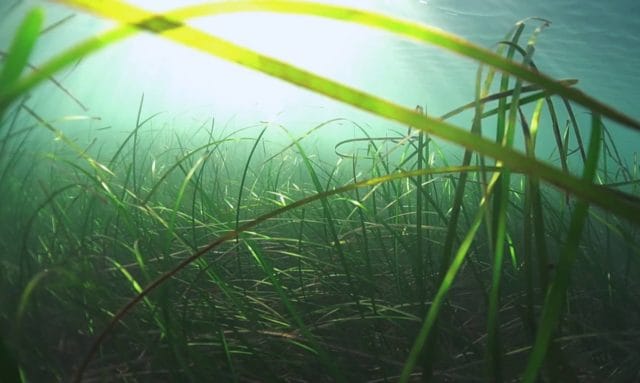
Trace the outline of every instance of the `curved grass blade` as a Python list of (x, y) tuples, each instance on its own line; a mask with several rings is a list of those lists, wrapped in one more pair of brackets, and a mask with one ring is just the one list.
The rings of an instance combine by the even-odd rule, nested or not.
[[(456, 108), (439, 117), (444, 120), (448, 119), (465, 111), (473, 108), (477, 102), (484, 104), (496, 100), (505, 99), (514, 93), (515, 89), (511, 89), (509, 90), (501, 91), (484, 97), (476, 101), (475, 100)], [(545, 91), (541, 92), (538, 92), (526, 98), (520, 98), (518, 104), (521, 106), (527, 103), (533, 102), (548, 95)], [(528, 93), (542, 89), (537, 85), (527, 85), (520, 88), (520, 93)], [(567, 86), (572, 86), (578, 83), (578, 80), (574, 79), (558, 80), (558, 82), (565, 84)], [(482, 116), (484, 118), (494, 114), (498, 112), (498, 108), (487, 112), (484, 112)], [(507, 104), (503, 107), (508, 108), (511, 104)]]

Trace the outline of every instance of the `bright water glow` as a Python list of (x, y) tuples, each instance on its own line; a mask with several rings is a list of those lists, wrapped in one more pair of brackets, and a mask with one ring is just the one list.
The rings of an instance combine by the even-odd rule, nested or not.
[[(144, 94), (144, 115), (162, 113), (153, 122), (156, 128), (191, 129), (214, 116), (217, 126), (227, 128), (231, 131), (258, 124), (265, 121), (284, 126), (294, 134), (298, 134), (330, 119), (347, 118), (362, 124), (374, 119), (376, 128), (387, 130), (391, 123), (377, 119), (371, 115), (282, 81), (182, 45), (152, 34), (142, 32), (84, 58), (56, 75), (73, 94), (89, 108), (88, 115), (96, 117), (80, 127), (80, 123), (69, 127), (87, 133), (110, 126), (125, 134), (136, 119), (139, 102)], [(258, 12), (217, 15), (188, 20), (188, 24), (198, 29), (326, 77), (410, 107), (422, 102), (425, 86), (418, 78), (414, 66), (406, 60), (397, 44), (399, 39), (383, 32), (358, 25), (315, 17)], [(70, 17), (69, 21), (42, 36), (32, 60), (34, 64), (40, 64), (85, 39), (114, 27), (117, 23), (58, 4), (45, 2), (46, 26)], [(62, 114), (76, 114), (84, 112), (67, 97), (60, 97), (60, 91), (46, 82), (30, 100), (45, 118), (59, 120)], [(418, 15), (412, 7), (422, 7), (417, 2), (377, 0), (317, 0), (408, 18)], [(203, 2), (199, 0), (180, 1), (134, 0), (129, 2), (150, 11), (160, 13)], [(9, 45), (4, 41), (18, 25), (0, 25), (0, 46)], [(12, 21), (21, 20), (31, 5), (25, 3), (13, 10)], [(354, 134), (354, 129), (332, 130), (330, 139), (334, 141)], [(439, 78), (437, 66), (430, 66), (430, 78)]]
[[(262, 120), (277, 122), (284, 114), (287, 120), (299, 120), (310, 114), (320, 119), (328, 100), (283, 82), (179, 45), (157, 36), (138, 36), (130, 42), (114, 48), (114, 58), (127, 63), (128, 80), (122, 87), (131, 88), (138, 84), (144, 87), (145, 94), (162, 108), (169, 108), (178, 113), (202, 106), (232, 113), (233, 118), (247, 118), (247, 123)], [(385, 66), (380, 62), (385, 58), (384, 47), (390, 36), (361, 26), (314, 17), (258, 12), (211, 16), (187, 21), (191, 26), (329, 78), (374, 92), (382, 91), (381, 73), (370, 73), (373, 68)], [(390, 2), (346, 1), (332, 1), (341, 4), (383, 12)], [(139, 0), (136, 4), (146, 9), (161, 12), (175, 8), (175, 2)], [(404, 9), (395, 5), (396, 10)], [(335, 110), (330, 116), (335, 117)]]
[[(174, 128), (187, 128), (214, 115), (219, 123), (230, 123), (230, 129), (243, 127), (265, 121), (283, 125), (292, 130), (303, 131), (331, 118), (344, 117), (363, 122), (363, 117), (371, 117), (352, 108), (271, 77), (148, 33), (141, 33), (100, 51), (58, 74), (68, 88), (89, 107), (91, 115), (105, 118), (105, 124), (126, 128), (134, 121), (140, 99), (144, 93), (145, 110), (150, 113), (163, 112), (163, 118)], [(357, 25), (315, 17), (256, 12), (217, 15), (189, 20), (188, 24), (198, 29), (318, 74), (411, 107), (424, 101), (424, 88), (415, 70), (397, 44), (399, 39), (383, 32)], [(115, 26), (114, 22), (83, 13), (68, 7), (45, 3), (48, 25), (75, 13), (69, 22), (44, 36), (36, 52), (35, 63), (41, 63), (78, 42)], [(325, 3), (334, 3), (406, 18), (418, 15), (413, 7), (426, 8), (415, 2), (401, 2), (382, 0), (319, 0)], [(37, 94), (42, 114), (49, 110), (52, 118), (58, 118), (61, 110), (77, 112), (67, 98), (50, 96), (58, 93), (48, 83), (42, 87), (51, 91)], [(203, 2), (199, 0), (181, 1), (135, 0), (131, 3), (153, 12), (162, 12)], [(439, 78), (437, 65), (429, 67), (430, 78)]]
[[(108, 124), (128, 132), (135, 116), (141, 95), (145, 95), (145, 112), (163, 112), (162, 120), (176, 128), (189, 128), (215, 115), (216, 121), (237, 129), (264, 121), (285, 125), (289, 130), (304, 131), (327, 119), (343, 117), (365, 124), (373, 120), (370, 115), (272, 78), (150, 34), (141, 34), (109, 47), (56, 74), (56, 78), (90, 109), (89, 115), (102, 118), (102, 122), (91, 125), (99, 129)], [(311, 71), (412, 108), (417, 104), (426, 105), (430, 114), (439, 115), (473, 99), (476, 63), (432, 47), (410, 43), (380, 31), (319, 18), (261, 12), (206, 17), (189, 21), (190, 25)], [(316, 0), (372, 10), (438, 27), (489, 48), (495, 46), (516, 21), (528, 16), (549, 18), (553, 24), (540, 36), (535, 59), (544, 72), (558, 78), (577, 78), (581, 89), (637, 117), (637, 69), (640, 58), (632, 51), (615, 48), (637, 45), (638, 37), (625, 31), (637, 30), (637, 18), (624, 17), (634, 2), (607, 5), (607, 12), (600, 12), (603, 6), (571, 0), (559, 4), (549, 1), (517, 3), (505, 1), (429, 0)], [(116, 24), (55, 3), (26, 0), (13, 7), (0, 3), (0, 49), (6, 50), (22, 17), (34, 5), (42, 5), (46, 11), (46, 26), (71, 15), (75, 15), (69, 22), (42, 36), (30, 61), (35, 65)], [(84, 112), (50, 84), (43, 84), (29, 102), (45, 117), (57, 120), (66, 115), (76, 115)], [(133, 0), (135, 4), (151, 11), (161, 12), (203, 1)], [(618, 37), (613, 47), (601, 30), (609, 30)], [(370, 124), (387, 130), (391, 123), (378, 121)], [(600, 14), (597, 24), (588, 15)], [(467, 120), (453, 121), (464, 126)]]
[[(374, 58), (367, 42), (367, 33), (352, 26), (308, 18), (266, 14), (241, 14), (206, 18), (191, 23), (198, 28), (268, 55), (291, 63), (331, 78), (347, 82), (357, 82), (361, 74), (357, 70)], [(135, 65), (145, 68), (157, 67), (165, 81), (161, 90), (168, 95), (180, 94), (183, 99), (178, 105), (188, 101), (185, 106), (210, 102), (227, 110), (235, 110), (239, 113), (261, 114), (260, 118), (273, 118), (287, 108), (309, 104), (309, 95), (297, 88), (253, 71), (171, 43), (163, 39), (152, 37), (144, 41), (145, 51), (149, 52)], [(176, 100), (169, 100), (175, 106)]]

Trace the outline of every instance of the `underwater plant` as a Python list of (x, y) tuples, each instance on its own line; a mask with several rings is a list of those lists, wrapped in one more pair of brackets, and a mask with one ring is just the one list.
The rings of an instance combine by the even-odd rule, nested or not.
[[(19, 299), (3, 298), (13, 309), (1, 319), (15, 328), (0, 361), (23, 380), (66, 379), (73, 370), (74, 381), (101, 379), (152, 380), (159, 376), (175, 380), (346, 381), (479, 380), (568, 381), (611, 379), (626, 381), (639, 378), (631, 366), (640, 359), (632, 344), (638, 341), (637, 243), (640, 208), (637, 171), (621, 157), (605, 125), (605, 119), (638, 131), (640, 123), (576, 89), (576, 79), (558, 81), (539, 72), (533, 58), (537, 36), (549, 23), (537, 18), (518, 22), (493, 52), (431, 27), (367, 11), (319, 3), (279, 0), (243, 0), (196, 4), (159, 15), (120, 1), (61, 0), (57, 1), (118, 22), (118, 26), (75, 45), (21, 77), (42, 30), (43, 10), (32, 10), (18, 30), (0, 71), (0, 189), (27, 209), (2, 208), (3, 229), (18, 221), (17, 244), (2, 243), (14, 255), (5, 262), (6, 288), (19, 292)], [(259, 71), (409, 127), (396, 137), (373, 137), (354, 121), (332, 120), (310, 129), (308, 134), (341, 123), (353, 124), (365, 135), (353, 142), (367, 144), (366, 155), (340, 153), (347, 141), (335, 145), (343, 160), (336, 166), (312, 157), (297, 136), (277, 154), (258, 153), (267, 127), (246, 140), (236, 132), (217, 138), (202, 125), (199, 129), (209, 138), (192, 145), (172, 136), (164, 141), (173, 151), (143, 147), (141, 136), (158, 114), (144, 117), (144, 97), (140, 102), (135, 127), (113, 153), (92, 152), (72, 140), (28, 105), (27, 93), (76, 60), (140, 32), (147, 32)], [(426, 107), (407, 108), (206, 33), (186, 24), (189, 19), (228, 12), (275, 12), (328, 18), (375, 28), (425, 44), (431, 44), (478, 61), (474, 100), (437, 118)], [(48, 128), (67, 150), (46, 155), (55, 169), (17, 162), (33, 154), (27, 142), (32, 130), (41, 127)], [(56, 307), (51, 300), (65, 306), (65, 329), (56, 346), (61, 358), (52, 361), (38, 343), (39, 328)], [(538, 158), (535, 145), (543, 129), (554, 136), (559, 167)], [(440, 154), (433, 137), (465, 148), (459, 166)], [(577, 104), (591, 112), (590, 130), (579, 126), (573, 109)], [(468, 129), (446, 121), (462, 112), (473, 113)], [(521, 43), (525, 24), (538, 24), (525, 46)], [(598, 351), (587, 362), (579, 354), (595, 346)], [(495, 123), (496, 137), (490, 140), (482, 130)], [(246, 156), (240, 165), (226, 159), (230, 154)], [(524, 148), (515, 148), (516, 133), (522, 135)], [(48, 361), (42, 372), (31, 360)], [(615, 316), (615, 326), (607, 324), (606, 312)], [(31, 191), (24, 201), (16, 190)], [(552, 123), (540, 123), (544, 112)], [(23, 129), (24, 116), (33, 124)], [(563, 133), (558, 121), (568, 120)], [(571, 279), (578, 272), (588, 278)], [(161, 159), (166, 168), (155, 170)]]

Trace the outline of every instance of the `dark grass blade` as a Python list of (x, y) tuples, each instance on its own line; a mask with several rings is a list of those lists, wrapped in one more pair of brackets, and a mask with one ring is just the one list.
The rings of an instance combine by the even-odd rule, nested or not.
[[(493, 200), (493, 208), (488, 219), (488, 233), (490, 240), (490, 250), (493, 254), (492, 281), (489, 296), (489, 304), (487, 316), (487, 357), (489, 378), (497, 382), (502, 382), (502, 353), (498, 331), (499, 320), (498, 316), (500, 297), (500, 287), (502, 275), (503, 258), (505, 247), (507, 212), (507, 208), (509, 200), (510, 180), (510, 172), (506, 171), (500, 175), (496, 182), (495, 193), (491, 196)], [(522, 85), (521, 80), (516, 80), (509, 108), (505, 108), (507, 103), (505, 98), (499, 99), (496, 132), (496, 142), (501, 143), (506, 147), (512, 147), (515, 130), (516, 116)], [(507, 60), (512, 60), (517, 46), (524, 28), (524, 23), (519, 23), (511, 38), (506, 55)], [(509, 87), (510, 78), (507, 74), (503, 74), (500, 83), (500, 91), (505, 92)], [(523, 65), (527, 67), (533, 53), (533, 45), (529, 44), (527, 53), (523, 59)]]
[[(354, 190), (357, 203), (356, 209), (357, 209), (362, 239), (363, 252), (365, 261), (365, 270), (367, 290), (374, 314), (377, 315), (376, 298), (376, 291), (372, 266), (372, 255), (369, 248), (369, 235), (367, 229), (367, 220), (365, 215), (365, 211), (362, 198), (361, 197), (359, 188)], [(352, 162), (352, 166), (353, 182), (357, 182), (356, 159), (354, 158)]]
[[(532, 350), (528, 360), (526, 369), (523, 375), (523, 383), (534, 383), (547, 353), (551, 341), (562, 313), (562, 307), (568, 287), (571, 269), (578, 252), (582, 230), (587, 216), (589, 204), (585, 201), (579, 201), (576, 205), (571, 218), (571, 222), (564, 249), (558, 262), (556, 274), (544, 303), (540, 324)], [(592, 128), (586, 163), (583, 172), (583, 179), (591, 181), (596, 173), (600, 152), (602, 133), (602, 123), (598, 115), (594, 114), (592, 118)]]
[[(422, 222), (424, 213), (423, 208), (423, 176), (419, 175), (416, 179), (416, 210), (415, 208), (416, 220), (415, 226), (416, 234), (416, 240), (415, 249), (412, 255), (413, 261), (412, 272), (413, 270), (416, 287), (418, 303), (421, 308), (421, 313), (424, 314), (426, 308), (425, 304), (426, 298), (425, 273), (425, 255), (423, 247), (424, 244)], [(418, 144), (416, 149), (417, 155), (416, 170), (421, 171), (424, 167), (424, 144), (425, 136), (423, 132), (420, 132), (418, 138)], [(417, 106), (415, 111), (421, 114), (426, 114), (422, 107)]]
[[(242, 209), (241, 208), (243, 193), (249, 167), (254, 154), (257, 147), (260, 142), (262, 137), (268, 128), (265, 126), (260, 132), (255, 141), (252, 147), (248, 157), (245, 162), (239, 187), (239, 192), (236, 205), (235, 230), (237, 231), (240, 225), (240, 217)], [(241, 263), (239, 253), (237, 255), (237, 271), (241, 276), (242, 272)], [(237, 245), (239, 241), (239, 236), (235, 240)]]
[(570, 120), (579, 149), (580, 154), (583, 164), (586, 162), (586, 154), (585, 152), (582, 138), (576, 118), (570, 103), (566, 98), (562, 98), (564, 104), (568, 114), (569, 114)]

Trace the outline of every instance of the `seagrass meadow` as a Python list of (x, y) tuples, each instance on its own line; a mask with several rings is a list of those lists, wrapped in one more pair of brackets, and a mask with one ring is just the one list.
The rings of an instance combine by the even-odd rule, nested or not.
[[(562, 77), (546, 75), (542, 43), (551, 21), (537, 17), (515, 21), (485, 46), (423, 23), (376, 10), (339, 4), (290, 0), (232, 0), (191, 4), (160, 11), (125, 1), (60, 0), (53, 2), (4, 5), (12, 35), (0, 49), (0, 382), (640, 382), (640, 166), (638, 159), (640, 119), (581, 88), (583, 80), (564, 67)], [(446, 89), (393, 89), (379, 72), (374, 83), (345, 58), (358, 59), (358, 52), (326, 53), (327, 63), (303, 65), (206, 30), (207, 22), (246, 14), (328, 22), (377, 36), (390, 36), (416, 49), (445, 53), (449, 68), (468, 63), (471, 75), (442, 79), (457, 97), (445, 98)], [(153, 39), (161, 51), (168, 45), (196, 54), (207, 66), (211, 59), (296, 92), (266, 117), (253, 112), (250, 102), (228, 119), (219, 108), (189, 104), (194, 91), (164, 74), (154, 78), (153, 91), (131, 85), (97, 99), (87, 89), (115, 81), (114, 71), (142, 77), (168, 58), (146, 46), (155, 64), (136, 70), (136, 58), (123, 67), (116, 66), (117, 49), (142, 36)], [(276, 85), (260, 93), (257, 81), (235, 86), (232, 75), (213, 73), (223, 86), (205, 81), (200, 67), (181, 61), (178, 77), (191, 73), (222, 100), (256, 93), (260, 103), (276, 102)], [(326, 108), (304, 111), (306, 118), (288, 121), (277, 116), (294, 108), (298, 93), (329, 102)], [(430, 95), (435, 102), (396, 101), (396, 96)], [(73, 28), (83, 16), (104, 29)], [(74, 36), (66, 44), (54, 44), (52, 36), (65, 32)], [(83, 76), (82, 67), (101, 64), (93, 76)], [(174, 94), (162, 107), (149, 100)], [(375, 49), (365, 61), (375, 65)], [(336, 72), (322, 72), (332, 62)]]

